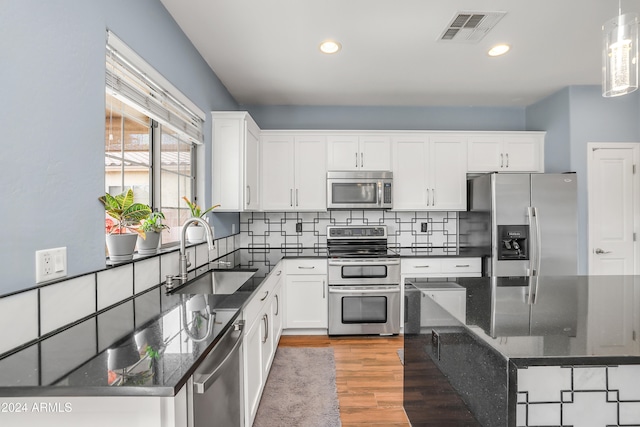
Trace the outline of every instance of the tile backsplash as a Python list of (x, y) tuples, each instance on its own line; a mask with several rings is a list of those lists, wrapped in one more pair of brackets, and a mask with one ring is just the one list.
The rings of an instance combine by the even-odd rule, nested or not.
[[(62, 331), (73, 326), (77, 322), (102, 311), (107, 308), (154, 288), (163, 283), (166, 275), (177, 275), (179, 271), (179, 253), (175, 248), (152, 256), (142, 257), (131, 262), (78, 276), (64, 279), (0, 297), (0, 323), (14, 326), (6, 329), (0, 344), (0, 357), (12, 353), (17, 349), (44, 336)], [(240, 243), (239, 234), (215, 240), (215, 250), (209, 251), (206, 243), (187, 247), (187, 254), (191, 263), (188, 274), (195, 275), (195, 270), (204, 266), (211, 260), (230, 261), (232, 265), (236, 265), (235, 256)], [(59, 340), (63, 340), (65, 334), (61, 332)]]
[[(326, 230), (328, 225), (387, 225), (388, 243), (391, 248), (410, 248), (412, 253), (430, 255), (444, 255), (457, 252), (457, 212), (398, 212), (379, 210), (340, 210), (324, 212), (261, 213), (241, 213), (240, 218), (240, 247), (251, 249), (257, 252), (274, 250), (293, 255), (306, 248), (311, 248), (320, 253), (326, 252)], [(421, 231), (423, 222), (427, 225), (426, 232)], [(296, 231), (296, 224), (301, 224), (301, 231)]]

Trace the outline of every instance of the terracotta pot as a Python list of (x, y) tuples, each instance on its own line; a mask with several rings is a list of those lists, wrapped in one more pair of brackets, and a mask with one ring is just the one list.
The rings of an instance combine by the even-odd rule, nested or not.
[(138, 235), (133, 233), (127, 233), (123, 234), (112, 234), (106, 235), (106, 242), (110, 260), (115, 262), (131, 260), (132, 258)]
[(146, 238), (144, 239), (140, 236), (138, 236), (137, 241), (137, 250), (140, 255), (145, 255), (154, 254), (157, 252), (160, 240), (161, 233), (153, 231), (145, 232)]

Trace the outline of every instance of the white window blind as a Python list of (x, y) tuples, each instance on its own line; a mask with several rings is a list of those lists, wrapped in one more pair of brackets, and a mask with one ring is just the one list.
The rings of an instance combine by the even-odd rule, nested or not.
[(122, 101), (143, 112), (153, 119), (181, 134), (193, 143), (200, 144), (204, 143), (203, 126), (205, 115), (187, 98), (111, 32), (107, 30), (106, 75), (106, 90)]

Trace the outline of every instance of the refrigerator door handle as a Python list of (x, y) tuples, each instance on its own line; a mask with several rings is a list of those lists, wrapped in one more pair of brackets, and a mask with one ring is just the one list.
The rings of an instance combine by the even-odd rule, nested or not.
[(535, 235), (536, 243), (536, 252), (537, 250), (536, 259), (535, 271), (534, 275), (540, 275), (541, 266), (542, 248), (541, 235), (539, 211), (536, 207), (533, 207), (533, 213), (535, 218), (536, 230), (536, 237)]
[(536, 275), (536, 267), (537, 263), (535, 259), (538, 253), (537, 247), (536, 232), (536, 224), (534, 210), (535, 208), (531, 207), (527, 207), (527, 211), (529, 223), (529, 236), (530, 240), (529, 251), (529, 261), (528, 276), (532, 276)]

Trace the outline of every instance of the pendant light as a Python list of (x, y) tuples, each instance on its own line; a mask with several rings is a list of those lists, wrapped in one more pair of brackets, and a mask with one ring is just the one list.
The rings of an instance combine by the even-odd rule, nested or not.
[(620, 0), (619, 1), (618, 16), (604, 23), (602, 27), (603, 35), (603, 61), (602, 70), (603, 74), (602, 93), (604, 97), (613, 97), (628, 94), (638, 89), (638, 16), (635, 12), (622, 15)]

